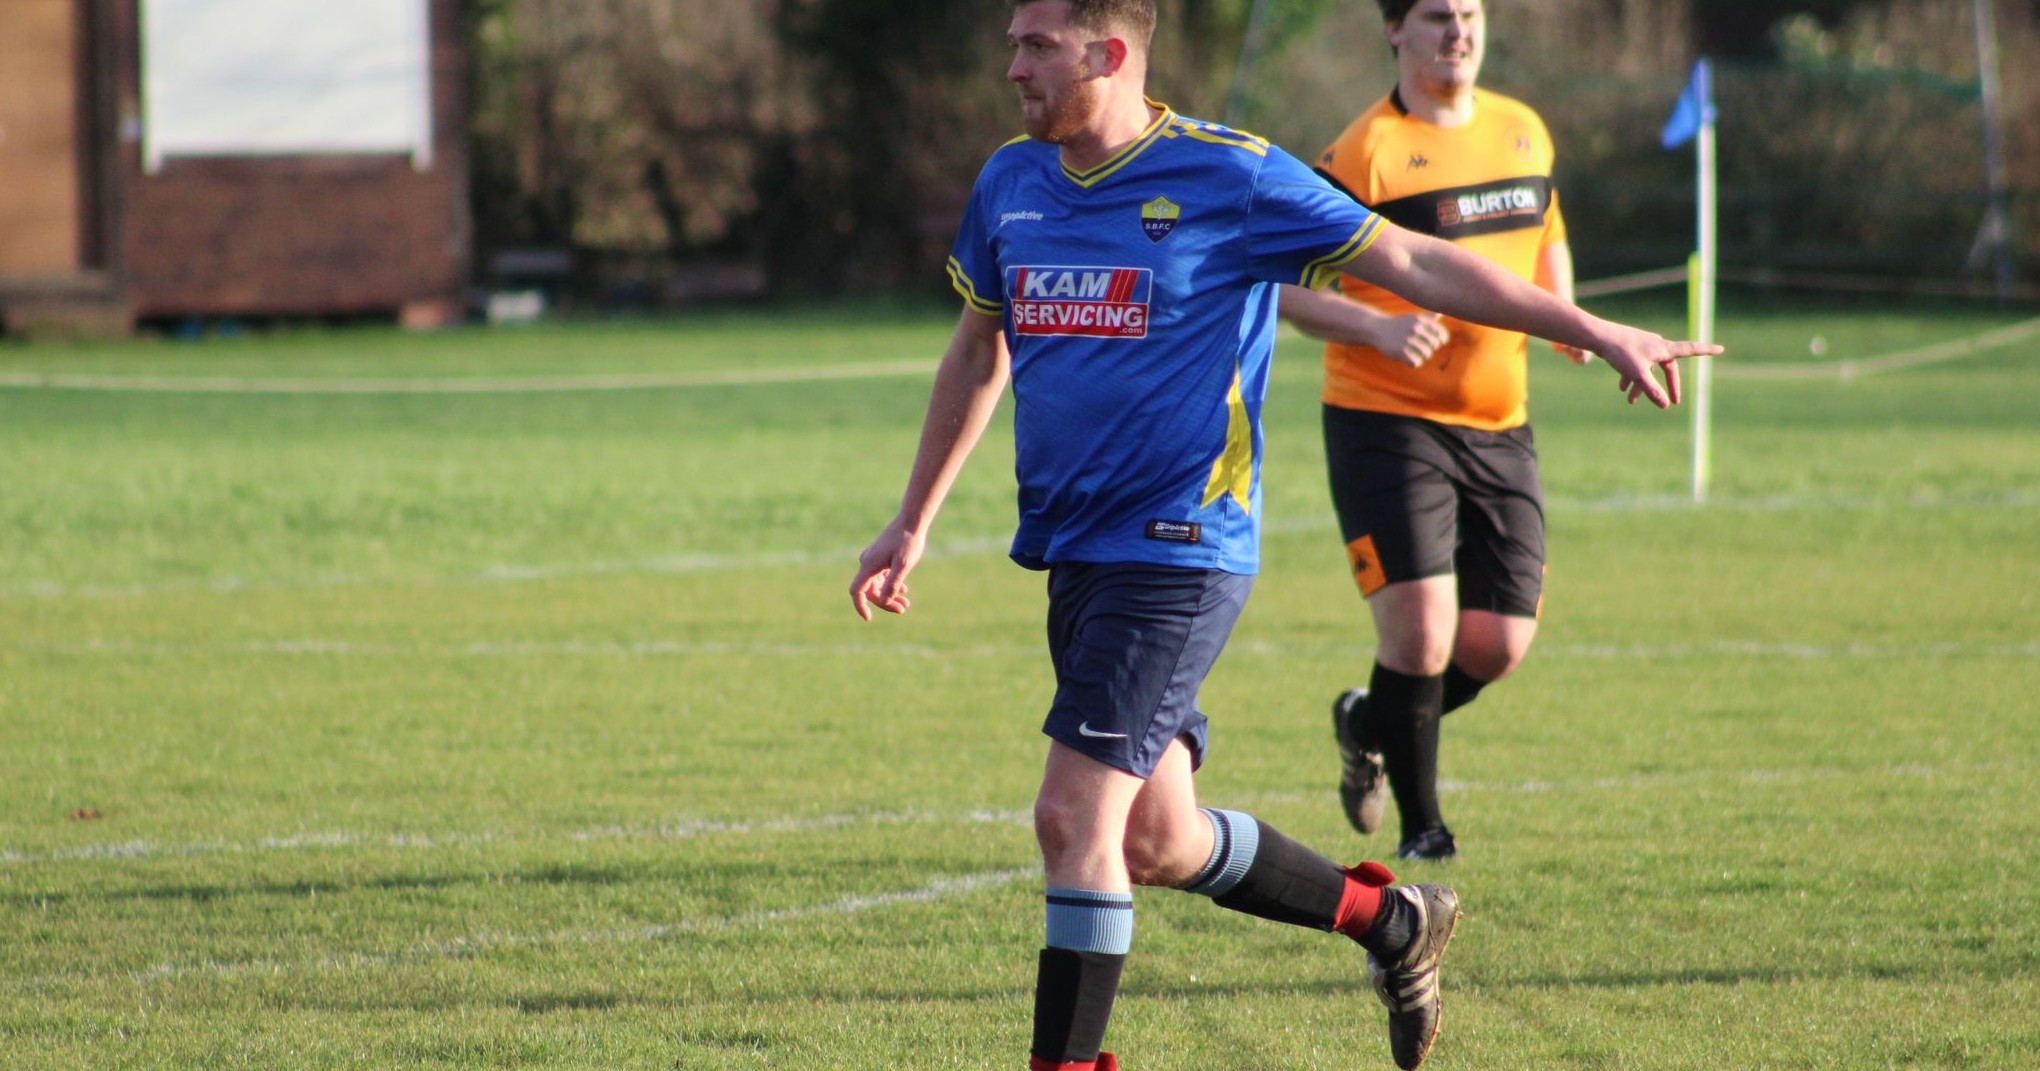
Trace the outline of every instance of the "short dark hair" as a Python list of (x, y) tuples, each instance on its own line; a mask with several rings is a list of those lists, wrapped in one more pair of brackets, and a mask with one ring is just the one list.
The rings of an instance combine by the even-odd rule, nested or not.
[[(1399, 23), (1404, 19), (1419, 0), (1377, 0), (1385, 23)], [(1484, 7), (1493, 6), (1484, 3)]]
[[(1117, 30), (1126, 32), (1144, 49), (1150, 43), (1157, 21), (1155, 0), (1068, 0), (1070, 25), (1094, 32)], [(1037, 0), (1008, 0), (1008, 9), (1014, 9)]]

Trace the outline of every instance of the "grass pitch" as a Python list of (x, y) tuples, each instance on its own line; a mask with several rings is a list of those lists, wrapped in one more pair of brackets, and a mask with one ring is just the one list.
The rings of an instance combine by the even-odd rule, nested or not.
[[(1021, 1065), (1040, 922), (1039, 873), (1026, 815), (1045, 749), (1037, 728), (1051, 685), (1040, 638), (1041, 579), (1002, 560), (1013, 507), (1006, 429), (988, 436), (945, 513), (910, 618), (860, 624), (844, 596), (856, 552), (895, 507), (929, 387), (926, 374), (603, 391), (339, 394), (0, 389), (0, 1062), (9, 1068), (1007, 1068)], [(1446, 1029), (1429, 1067), (1452, 1069), (2029, 1068), (2040, 1064), (2040, 651), (2040, 346), (2029, 343), (1875, 377), (1717, 382), (1713, 501), (1688, 503), (1686, 416), (1623, 406), (1608, 374), (1537, 351), (1533, 405), (1544, 460), (1552, 558), (1544, 630), (1525, 669), (1446, 722), (1445, 799), (1464, 857), (1402, 876), (1457, 885), (1469, 911), (1446, 971)], [(1203, 792), (1346, 860), (1390, 850), (1352, 835), (1336, 812), (1327, 701), (1366, 672), (1372, 639), (1343, 571), (1318, 457), (1314, 348), (1286, 341), (1270, 398), (1265, 575), (1203, 702), (1216, 721)], [(939, 354), (949, 315), (812, 313), (422, 336), (364, 333), (100, 347), (0, 347), (0, 373), (364, 381), (837, 370)], [(1137, 1071), (1390, 1067), (1380, 1018), (1355, 949), (1156, 890), (1140, 893), (1135, 955), (1108, 1043)], [(1782, 306), (1730, 295), (1720, 333), (1745, 365), (1870, 357), (2014, 323), (1974, 311)], [(1676, 332), (1675, 310), (1636, 300), (1608, 310)]]

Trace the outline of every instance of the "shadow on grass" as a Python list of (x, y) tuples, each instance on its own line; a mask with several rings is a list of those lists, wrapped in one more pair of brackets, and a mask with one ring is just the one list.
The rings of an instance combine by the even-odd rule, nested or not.
[(256, 882), (243, 885), (207, 884), (176, 884), (98, 891), (70, 892), (24, 892), (0, 894), (0, 905), (39, 907), (78, 903), (108, 903), (126, 901), (211, 903), (247, 897), (298, 898), (344, 894), (357, 891), (421, 891), (493, 884), (544, 886), (619, 886), (642, 880), (641, 872), (610, 869), (548, 867), (528, 872), (402, 876), (387, 876), (347, 881)]
[(365, 995), (349, 998), (301, 994), (271, 994), (264, 998), (264, 1006), (275, 1011), (313, 1011), (355, 1014), (378, 1012), (447, 1012), (495, 1006), (534, 1016), (580, 1012), (606, 1012), (628, 1007), (662, 1007), (669, 1001), (607, 991), (580, 990), (552, 992), (525, 992), (506, 995), (451, 994), (423, 997), (413, 992)]

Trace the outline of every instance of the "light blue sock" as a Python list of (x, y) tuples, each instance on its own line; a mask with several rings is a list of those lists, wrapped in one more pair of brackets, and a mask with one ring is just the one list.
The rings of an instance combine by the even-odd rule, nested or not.
[(1207, 863), (1191, 881), (1181, 887), (1185, 891), (1217, 899), (1237, 886), (1253, 863), (1259, 848), (1260, 825), (1254, 818), (1241, 812), (1204, 808), (1200, 811), (1209, 818), (1214, 830), (1214, 849)]
[(1046, 890), (1047, 908), (1047, 947), (1082, 952), (1095, 952), (1125, 955), (1131, 948), (1134, 918), (1133, 901), (1131, 894), (1051, 887)]

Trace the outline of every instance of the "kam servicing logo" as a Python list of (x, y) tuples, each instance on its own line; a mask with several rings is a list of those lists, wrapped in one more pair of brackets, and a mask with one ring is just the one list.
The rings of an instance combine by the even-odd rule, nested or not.
[(1016, 266), (1006, 269), (1006, 287), (1015, 334), (1026, 336), (1074, 336), (1139, 339), (1147, 336), (1152, 288), (1152, 270), (1144, 268), (1060, 266)]

